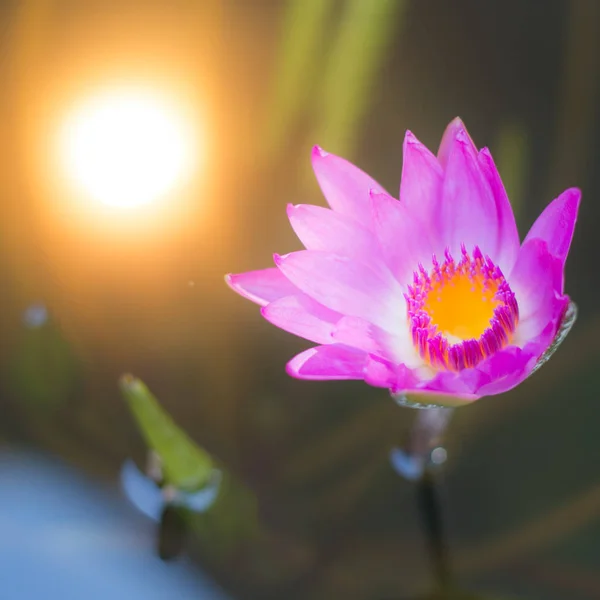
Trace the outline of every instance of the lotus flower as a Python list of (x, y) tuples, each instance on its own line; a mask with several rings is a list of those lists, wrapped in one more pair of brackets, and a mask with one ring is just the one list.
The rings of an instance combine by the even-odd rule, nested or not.
[(315, 146), (312, 155), (313, 169), (330, 209), (311, 205), (288, 205), (288, 217), (305, 250), (274, 256), (275, 267), (225, 277), (234, 291), (260, 305), (263, 317), (278, 327), (318, 344), (293, 358), (287, 365), (287, 372), (297, 378), (313, 380), (357, 379), (390, 390), (393, 395), (445, 405), (461, 404), (509, 390), (524, 380), (549, 354), (574, 321), (574, 307), (564, 293), (564, 267), (573, 234), (581, 194), (577, 188), (568, 189), (545, 208), (521, 244), (509, 200), (488, 148), (477, 149), (459, 118), (447, 127), (436, 158), (410, 131), (405, 134), (399, 201), (388, 194), (378, 183), (350, 163)]

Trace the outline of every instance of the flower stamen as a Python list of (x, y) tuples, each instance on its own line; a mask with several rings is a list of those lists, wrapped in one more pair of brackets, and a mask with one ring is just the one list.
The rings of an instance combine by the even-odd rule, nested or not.
[(461, 259), (456, 263), (448, 249), (441, 264), (434, 254), (432, 258), (432, 268), (428, 273), (421, 263), (414, 272), (413, 281), (405, 295), (413, 342), (421, 357), (435, 368), (456, 371), (474, 367), (481, 361), (499, 351), (510, 342), (518, 321), (518, 306), (515, 296), (500, 269), (476, 245), (470, 256), (463, 244), (461, 248)]

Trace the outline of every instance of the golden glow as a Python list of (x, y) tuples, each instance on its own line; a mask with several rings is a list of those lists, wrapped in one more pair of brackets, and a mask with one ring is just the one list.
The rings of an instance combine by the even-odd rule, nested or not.
[(443, 336), (453, 343), (469, 339), (478, 339), (489, 326), (494, 314), (494, 309), (501, 304), (500, 300), (494, 298), (498, 288), (488, 280), (484, 286), (483, 277), (479, 276), (473, 278), (458, 270), (448, 282), (438, 283), (428, 294), (423, 308), (431, 317), (432, 323)]
[(192, 175), (197, 159), (197, 151), (194, 136), (195, 131), (175, 102), (150, 89), (128, 88), (97, 93), (74, 108), (61, 127), (59, 138), (59, 152), (62, 169), (68, 181), (76, 192), (106, 205), (123, 209), (140, 206), (163, 198), (187, 182)]

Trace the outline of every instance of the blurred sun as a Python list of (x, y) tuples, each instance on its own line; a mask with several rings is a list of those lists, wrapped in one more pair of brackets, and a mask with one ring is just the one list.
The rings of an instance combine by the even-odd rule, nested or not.
[(164, 198), (188, 180), (194, 168), (195, 154), (193, 128), (176, 104), (153, 90), (137, 89), (124, 89), (102, 92), (87, 98), (67, 116), (60, 131), (59, 144), (60, 159), (64, 175), (78, 192), (106, 205), (125, 209), (139, 206)]

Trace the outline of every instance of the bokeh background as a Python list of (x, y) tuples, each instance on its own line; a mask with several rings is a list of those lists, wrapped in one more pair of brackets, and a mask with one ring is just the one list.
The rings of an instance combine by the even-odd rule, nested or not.
[[(119, 0), (13, 0), (0, 5), (0, 161), (0, 520), (1, 524), (0, 598), (80, 598), (72, 579), (89, 589), (152, 598), (146, 578), (166, 568), (157, 551), (158, 526), (125, 503), (118, 472), (128, 457), (143, 467), (147, 447), (117, 383), (127, 371), (144, 380), (176, 423), (236, 482), (208, 513), (188, 516), (186, 552), (164, 571), (173, 595), (212, 599), (207, 586), (217, 586), (228, 598), (373, 599), (424, 598), (434, 584), (413, 483), (402, 480), (389, 465), (389, 451), (406, 437), (415, 412), (395, 405), (384, 391), (355, 382), (299, 382), (284, 375), (285, 361), (308, 345), (261, 320), (257, 307), (230, 292), (222, 275), (272, 265), (272, 253), (300, 249), (286, 218), (286, 203), (325, 204), (310, 169), (309, 153), (313, 143), (351, 159), (395, 194), (400, 179), (402, 137), (408, 128), (434, 150), (448, 121), (461, 115), (477, 145), (491, 147), (510, 195), (522, 236), (546, 204), (570, 185), (583, 188), (583, 203), (567, 268), (567, 291), (580, 307), (578, 323), (549, 364), (515, 390), (457, 411), (447, 438), (448, 461), (438, 482), (450, 560), (458, 587), (483, 598), (600, 599), (600, 501), (598, 247), (600, 168), (600, 3), (595, 0)], [(112, 205), (72, 182), (73, 169), (56, 141), (66, 119), (90, 98), (132, 87), (169, 98), (195, 148), (186, 177), (169, 192), (134, 206)], [(145, 148), (164, 144), (151, 127), (139, 133)], [(124, 555), (118, 562), (100, 559), (116, 552)], [(77, 562), (73, 557), (85, 551), (90, 559)], [(122, 142), (113, 134), (115, 153)]]

